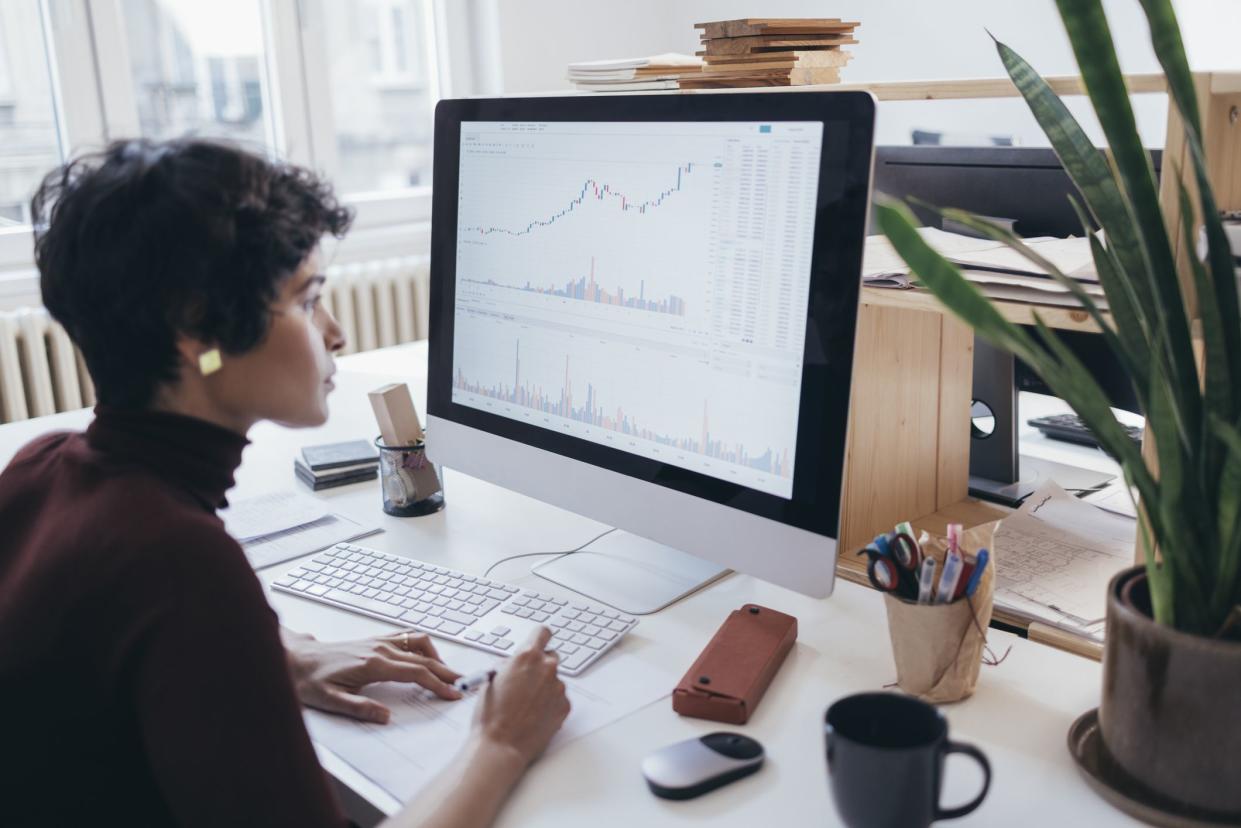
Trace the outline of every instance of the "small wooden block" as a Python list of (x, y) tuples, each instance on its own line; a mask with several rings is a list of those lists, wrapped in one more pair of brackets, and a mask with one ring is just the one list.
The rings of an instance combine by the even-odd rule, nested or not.
[(378, 423), (385, 445), (394, 447), (413, 445), (423, 441), (424, 433), (408, 388), (404, 383), (393, 383), (371, 391), (368, 395)]

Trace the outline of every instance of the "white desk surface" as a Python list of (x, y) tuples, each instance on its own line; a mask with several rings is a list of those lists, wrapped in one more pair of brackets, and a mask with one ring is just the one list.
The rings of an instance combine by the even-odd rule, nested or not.
[[(798, 617), (799, 640), (749, 724), (737, 728), (764, 743), (768, 759), (760, 773), (693, 801), (667, 802), (649, 795), (638, 769), (642, 757), (661, 746), (726, 726), (677, 716), (666, 698), (544, 757), (533, 767), (501, 814), (500, 826), (611, 825), (839, 825), (827, 788), (822, 717), (829, 703), (846, 694), (883, 688), (895, 678), (882, 599), (879, 593), (838, 580), (832, 599), (815, 600), (743, 575), (734, 575), (641, 622), (621, 646), (670, 670), (669, 691), (730, 611), (752, 601)], [(1066, 748), (1066, 732), (1075, 718), (1100, 702), (1100, 664), (992, 629), (988, 638), (995, 649), (1013, 648), (1003, 665), (983, 668), (975, 695), (964, 702), (944, 707), (952, 738), (977, 744), (991, 759), (994, 780), (987, 801), (960, 825), (1138, 825), (1105, 803), (1081, 779)], [(476, 573), (507, 554), (571, 548), (603, 530), (598, 523), (448, 470), (445, 475), (447, 508), (434, 516), (400, 519), (383, 515), (377, 483), (362, 483), (318, 493), (334, 509), (360, 520), (378, 521), (386, 531), (363, 543)], [(265, 423), (253, 429), (233, 499), (297, 487), (291, 466), (294, 454), (302, 445), (371, 436), (376, 429), (364, 392), (396, 377), (408, 381), (421, 410), (425, 410), (426, 346), (422, 342), (341, 358), (330, 423), (311, 431), (293, 431)], [(284, 624), (329, 640), (390, 632), (392, 626), (293, 597), (268, 593)], [(0, 426), (0, 465), (30, 438), (50, 430), (85, 427), (91, 412), (79, 411)], [(952, 756), (947, 762), (944, 802), (957, 803), (972, 798), (982, 777), (969, 760)], [(390, 812), (399, 805), (332, 755), (320, 751), (325, 768), (381, 811)], [(492, 576), (552, 593), (564, 590), (528, 574), (528, 560), (503, 565)], [(266, 584), (292, 566), (290, 562), (259, 573)], [(449, 664), (457, 644), (439, 645)]]

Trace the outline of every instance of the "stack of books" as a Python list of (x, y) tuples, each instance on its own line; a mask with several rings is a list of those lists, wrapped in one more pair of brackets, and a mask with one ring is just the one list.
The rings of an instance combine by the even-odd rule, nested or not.
[(327, 488), (373, 479), (377, 476), (379, 460), (377, 451), (372, 444), (364, 440), (305, 447), (294, 461), (294, 469), (298, 479), (316, 491)]
[(827, 84), (839, 82), (841, 69), (852, 56), (840, 47), (858, 42), (852, 35), (859, 24), (834, 18), (819, 19), (747, 18), (695, 24), (701, 31), (702, 50), (697, 53), (705, 61), (700, 74), (680, 79), (680, 88), (689, 89)]
[(699, 57), (674, 53), (667, 53), (650, 57), (580, 62), (569, 64), (567, 77), (578, 89), (588, 91), (638, 91), (677, 88), (679, 79), (688, 76), (696, 76), (702, 73), (703, 61)]

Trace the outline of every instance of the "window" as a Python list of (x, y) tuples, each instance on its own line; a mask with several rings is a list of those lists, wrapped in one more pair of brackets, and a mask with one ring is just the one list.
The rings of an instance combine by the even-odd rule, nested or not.
[(431, 172), (432, 106), (439, 96), (434, 69), (432, 13), (428, 0), (333, 0), (320, 5), (324, 17), (322, 49), (328, 64), (326, 76), (330, 87), (326, 98), (312, 95), (312, 105), (329, 105), (335, 157), (331, 170), (337, 187), (343, 194), (386, 191), (429, 185)]
[(44, 42), (44, 26), (39, 3), (1, 3), (0, 8), (0, 228), (30, 224), (29, 200), (44, 174), (62, 160), (50, 72)]
[(121, 3), (133, 96), (141, 135), (159, 140), (188, 134), (223, 137), (251, 145), (274, 145), (274, 130), (268, 101), (263, 23), (259, 4), (250, 0), (125, 0)]

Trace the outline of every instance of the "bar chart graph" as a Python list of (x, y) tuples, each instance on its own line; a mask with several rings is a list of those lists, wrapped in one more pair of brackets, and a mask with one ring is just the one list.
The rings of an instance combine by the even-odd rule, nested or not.
[(639, 280), (638, 295), (626, 295), (623, 286), (610, 291), (600, 285), (595, 276), (595, 259), (591, 257), (589, 273), (560, 285), (535, 286), (528, 282), (523, 285), (510, 285), (493, 280), (462, 279), (464, 283), (519, 291), (574, 300), (682, 316), (686, 314), (685, 300), (673, 294), (661, 299), (646, 297), (645, 280)]
[(730, 443), (713, 435), (710, 426), (709, 403), (703, 400), (700, 431), (695, 435), (672, 435), (647, 427), (639, 421), (636, 414), (617, 404), (606, 407), (600, 391), (593, 383), (587, 382), (580, 399), (575, 400), (569, 355), (565, 357), (563, 382), (556, 388), (533, 385), (523, 379), (519, 339), (515, 344), (513, 385), (501, 383), (484, 384), (469, 377), (459, 368), (454, 379), (454, 389), (509, 403), (516, 406), (574, 421), (672, 448), (786, 478), (791, 477), (790, 454), (788, 447), (778, 450), (769, 446), (760, 453), (740, 443)]

